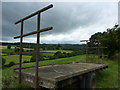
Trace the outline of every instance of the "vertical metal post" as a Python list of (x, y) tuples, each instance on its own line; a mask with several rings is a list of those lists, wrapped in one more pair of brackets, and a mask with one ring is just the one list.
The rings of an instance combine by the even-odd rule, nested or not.
[(88, 43), (87, 45), (88, 41), (86, 41), (86, 63), (87, 63), (88, 51)]
[[(22, 79), (21, 71), (22, 63), (22, 52), (23, 46), (22, 45), (23, 37), (20, 37), (20, 51), (19, 64), (19, 82), (21, 85)], [(23, 35), (23, 20), (21, 23), (21, 35)]]
[[(37, 46), (36, 51), (36, 72), (35, 70), (36, 74), (35, 72), (35, 78), (36, 90), (38, 89), (38, 84), (39, 86), (38, 81), (39, 81), (38, 78), (38, 70), (39, 62), (39, 58), (40, 44), (40, 33), (37, 33), (37, 43), (36, 48)], [(37, 30), (40, 30), (40, 13), (38, 13), (37, 18)]]
[(98, 39), (98, 63), (100, 63), (100, 41)]

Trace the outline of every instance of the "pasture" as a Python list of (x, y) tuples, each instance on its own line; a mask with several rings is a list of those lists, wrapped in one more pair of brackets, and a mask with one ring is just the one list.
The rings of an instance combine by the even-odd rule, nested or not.
[(70, 50), (44, 50), (40, 52), (44, 52), (48, 53), (46, 52), (53, 53), (58, 52), (58, 51), (63, 53), (64, 52), (69, 53), (73, 52)]
[[(15, 64), (19, 63), (19, 55), (6, 55), (8, 56), (3, 56), (4, 59), (6, 59), (6, 61), (5, 65), (9, 64), (10, 62), (14, 62)], [(23, 63), (25, 61), (30, 61), (31, 56), (23, 55), (22, 54), (23, 60), (22, 59)]]
[[(118, 62), (116, 61), (112, 61), (108, 60), (110, 61), (104, 61), (104, 63), (109, 65), (109, 68), (104, 70), (105, 71), (102, 71), (98, 73), (97, 74), (97, 88), (118, 88)], [(70, 63), (73, 62), (85, 62), (85, 58), (87, 58), (83, 55), (78, 55), (80, 56), (77, 56), (65, 58), (56, 59), (52, 60), (40, 61), (39, 64), (40, 66), (54, 64)], [(18, 65), (14, 65), (14, 66), (7, 68), (3, 69), (3, 78), (8, 78), (12, 76), (13, 76), (13, 69), (17, 67), (18, 67)], [(35, 62), (31, 62), (33, 63), (27, 63), (21, 65), (24, 67), (26, 67), (35, 66)], [(26, 57), (23, 57), (24, 61)], [(110, 81), (112, 77), (112, 79), (114, 80)], [(14, 86), (11, 87), (15, 88)], [(23, 85), (22, 87), (24, 87)]]
[[(104, 60), (103, 59), (103, 63), (108, 64), (109, 66), (109, 68), (104, 70), (105, 71), (99, 71), (101, 72), (97, 73), (97, 88), (118, 88), (118, 62), (116, 61), (106, 60), (108, 61)], [(73, 62), (86, 62), (86, 56), (84, 55), (80, 55), (71, 57), (63, 58), (62, 58), (51, 60), (40, 61), (39, 64), (40, 66), (54, 64), (70, 63)], [(19, 55), (7, 55), (4, 53), (10, 52), (14, 52), (11, 50), (3, 49), (4, 52), (6, 52), (1, 54), (4, 59), (5, 57), (6, 61), (5, 65), (9, 64), (9, 62), (14, 62), (15, 64), (19, 63)], [(4, 81), (4, 79), (7, 80), (5, 79), (10, 80), (8, 79), (13, 78), (13, 69), (19, 67), (19, 65), (13, 65), (15, 66), (4, 68), (2, 71), (2, 77)], [(65, 50), (43, 50), (45, 51), (41, 51), (43, 56), (53, 56), (56, 51), (57, 53), (57, 51), (69, 53), (73, 51)], [(15, 82), (13, 79), (13, 83), (12, 82), (9, 86), (8, 84), (8, 88), (16, 88), (20, 87), (23, 88), (27, 86), (22, 85), (22, 86), (17, 83), (15, 79)], [(90, 56), (87, 58), (89, 62), (97, 62), (98, 57), (96, 56)], [(30, 62), (32, 63), (23, 63), (22, 66), (22, 67), (26, 67), (35, 66), (35, 62)], [(25, 61), (30, 61), (31, 56), (29, 55), (23, 55), (23, 62)], [(110, 81), (111, 79), (112, 77), (112, 81)], [(14, 83), (14, 85), (12, 84)]]

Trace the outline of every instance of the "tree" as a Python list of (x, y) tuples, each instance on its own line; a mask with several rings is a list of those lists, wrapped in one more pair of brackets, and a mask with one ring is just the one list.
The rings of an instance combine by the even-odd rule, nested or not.
[[(30, 60), (30, 62), (35, 62), (36, 60), (36, 52), (34, 50), (34, 54), (33, 52), (31, 59)], [(44, 59), (43, 55), (41, 54), (43, 53), (39, 53), (39, 59), (37, 60), (41, 61), (45, 60)]]
[(6, 66), (10, 67), (16, 64), (13, 62), (11, 62)]
[[(115, 56), (115, 54), (120, 52), (120, 27), (117, 26), (119, 25), (115, 25), (114, 27), (113, 25), (113, 28), (106, 29), (108, 30), (102, 33), (99, 32), (94, 34), (90, 37), (90, 40), (97, 39), (102, 39), (106, 38), (108, 40), (103, 41), (105, 40), (101, 41), (100, 45), (103, 46), (109, 47), (108, 48), (103, 50), (103, 53), (107, 53), (108, 54), (108, 58), (112, 57), (114, 54)], [(91, 46), (95, 46), (96, 45), (95, 42), (92, 42), (88, 43), (89, 47), (91, 44)]]
[(62, 58), (66, 56), (65, 55), (59, 51), (58, 51), (53, 55), (58, 58)]
[[(14, 51), (15, 52), (20, 52), (20, 49), (19, 48), (15, 48)], [(22, 52), (24, 52), (24, 49), (22, 49)]]
[(9, 45), (8, 44), (7, 49), (11, 49), (11, 45)]

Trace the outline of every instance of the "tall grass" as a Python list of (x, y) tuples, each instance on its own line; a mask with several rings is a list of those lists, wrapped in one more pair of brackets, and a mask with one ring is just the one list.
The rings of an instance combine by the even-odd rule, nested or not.
[(100, 71), (97, 75), (97, 88), (118, 88), (118, 84), (119, 80), (118, 75), (118, 61), (112, 61), (108, 60), (110, 61), (104, 62), (109, 65), (109, 67), (103, 71)]

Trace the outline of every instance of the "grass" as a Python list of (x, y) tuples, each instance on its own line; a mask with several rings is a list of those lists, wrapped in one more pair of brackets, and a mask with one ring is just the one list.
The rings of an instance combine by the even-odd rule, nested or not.
[(56, 53), (58, 51), (62, 52), (63, 54), (63, 52), (70, 53), (73, 51), (69, 50), (44, 50), (42, 51), (41, 51), (43, 56), (53, 56), (55, 52)]
[(118, 79), (119, 81), (118, 76), (118, 62), (116, 61), (107, 61), (109, 62), (105, 62), (109, 65), (109, 68), (104, 70), (104, 71), (99, 72), (97, 75), (97, 87), (100, 88), (118, 88)]
[[(19, 63), (19, 55), (11, 55), (7, 56), (1, 56), (6, 59), (6, 61), (5, 65), (9, 64), (10, 62), (14, 62), (15, 64)], [(65, 50), (44, 50), (46, 51), (42, 51), (42, 55), (45, 56), (53, 56), (55, 52), (59, 51), (64, 52), (68, 52), (66, 53), (71, 52), (73, 51)], [(30, 61), (31, 56), (23, 55), (23, 61), (22, 59), (23, 63), (25, 61)], [(4, 55), (6, 53), (10, 52), (14, 52), (14, 50), (12, 49), (3, 49), (2, 53), (3, 52), (5, 52), (1, 54)]]
[(55, 54), (53, 53), (48, 53), (50, 52), (47, 53), (43, 52), (42, 55), (45, 56), (53, 56)]
[[(109, 68), (99, 72), (98, 74), (97, 72), (97, 88), (118, 88), (118, 62), (116, 61), (112, 61), (108, 60), (110, 61), (105, 61), (103, 62), (109, 65)], [(41, 65), (56, 64), (66, 63), (75, 62), (85, 62), (85, 58), (87, 58), (83, 55), (81, 56), (77, 56), (65, 58), (63, 58), (52, 60), (41, 61), (39, 64)], [(16, 66), (11, 66), (13, 67), (3, 69), (3, 79), (5, 76), (5, 78), (9, 77), (13, 75), (13, 69), (18, 67), (18, 65), (14, 65)], [(29, 63), (23, 64), (23, 67), (35, 66), (35, 62), (31, 63)]]
[[(5, 65), (9, 64), (10, 62), (14, 62), (15, 64), (19, 63), (19, 55), (10, 55), (6, 56), (2, 56), (5, 60), (6, 58), (6, 62)], [(23, 60), (21, 61), (30, 61), (31, 56), (23, 55), (22, 54)]]
[(64, 52), (69, 53), (73, 52), (70, 50), (44, 50), (40, 52), (49, 52), (54, 53), (58, 51), (62, 52), (63, 53)]
[(8, 54), (2, 53), (0, 53), (0, 55), (6, 55)]
[[(63, 58), (59, 59), (49, 60), (39, 62), (39, 65), (42, 65), (43, 67), (43, 65), (56, 64), (69, 63), (74, 61), (75, 62), (82, 62), (83, 61), (84, 63), (85, 56), (73, 56), (75, 57)], [(12, 76), (12, 71), (13, 69), (18, 67), (18, 65), (13, 66), (8, 68), (3, 69), (3, 77), (7, 77)], [(35, 62), (31, 63), (27, 63), (21, 65), (24, 67), (26, 67), (35, 66)], [(23, 58), (24, 60), (24, 57)]]
[(14, 49), (2, 49), (2, 53), (10, 53), (14, 52)]
[(0, 69), (0, 90), (3, 88), (1, 88), (2, 86), (2, 69)]

